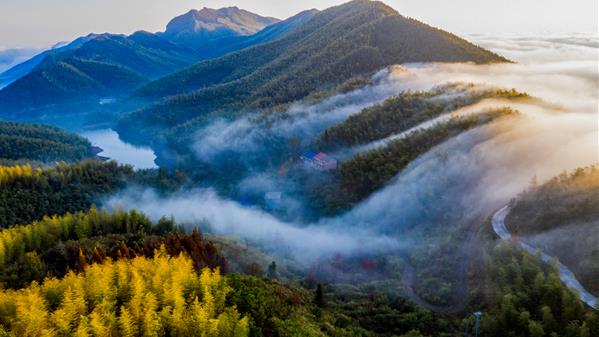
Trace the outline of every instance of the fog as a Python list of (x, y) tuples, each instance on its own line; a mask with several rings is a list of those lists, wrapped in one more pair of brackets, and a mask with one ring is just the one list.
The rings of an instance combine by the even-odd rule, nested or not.
[(130, 189), (124, 193), (114, 197), (107, 203), (112, 208), (136, 208), (141, 210), (153, 219), (157, 219), (165, 215), (174, 214), (179, 222), (189, 226), (197, 226), (214, 234), (231, 235), (246, 239), (269, 250), (275, 250), (280, 254), (293, 258), (297, 261), (308, 264), (322, 257), (334, 254), (349, 254), (362, 252), (375, 253), (384, 253), (400, 248), (399, 241), (383, 235), (378, 235), (366, 229), (356, 228), (349, 230), (340, 227), (311, 225), (305, 226), (282, 222), (271, 215), (257, 208), (244, 207), (234, 201), (221, 199), (212, 189), (197, 189), (179, 193), (163, 199), (151, 190)]
[[(217, 234), (238, 236), (276, 250), (307, 265), (333, 254), (387, 253), (438, 244), (446, 232), (454, 233), (469, 227), (482, 225), (484, 219), (527, 187), (534, 177), (541, 182), (563, 171), (598, 163), (598, 64), (592, 57), (598, 50), (596, 39), (528, 39), (487, 40), (489, 46), (515, 60), (524, 59), (522, 63), (487, 65), (461, 64), (409, 64), (382, 70), (374, 76), (372, 85), (313, 104), (296, 104), (286, 111), (287, 118), (254, 115), (234, 121), (219, 120), (199, 131), (194, 146), (198, 160), (217, 165), (222, 158), (239, 160), (246, 165), (234, 184), (238, 191), (286, 191), (293, 183), (275, 172), (265, 161), (280, 159), (268, 152), (289, 137), (298, 137), (301, 147), (309, 146), (317, 134), (362, 109), (404, 90), (427, 90), (451, 82), (475, 83), (485, 87), (514, 88), (542, 100), (529, 102), (485, 101), (452, 113), (471, 114), (492, 107), (509, 106), (519, 111), (521, 116), (502, 120), (466, 132), (434, 148), (411, 163), (388, 185), (340, 216), (304, 222), (297, 215), (303, 211), (303, 200), (290, 197), (284, 205), (292, 216), (278, 217), (256, 206), (247, 208), (210, 188), (183, 191), (169, 197), (160, 197), (150, 190), (130, 190), (112, 197), (107, 203), (108, 207), (137, 208), (155, 219), (165, 215), (173, 215), (181, 222), (202, 227)], [(424, 129), (434, 124), (430, 121), (418, 126)], [(383, 141), (375, 146), (386, 146)]]

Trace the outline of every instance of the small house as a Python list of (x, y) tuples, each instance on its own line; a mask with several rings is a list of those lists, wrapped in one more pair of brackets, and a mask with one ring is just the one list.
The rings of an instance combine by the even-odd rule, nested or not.
[(301, 156), (302, 161), (311, 167), (321, 170), (332, 170), (337, 168), (337, 160), (329, 156), (323, 152), (316, 153), (309, 151)]

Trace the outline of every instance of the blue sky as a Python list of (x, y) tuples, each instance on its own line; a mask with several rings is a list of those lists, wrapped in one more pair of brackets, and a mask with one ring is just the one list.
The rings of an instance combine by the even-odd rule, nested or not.
[[(15, 47), (45, 47), (60, 41), (65, 41), (92, 32), (130, 33), (136, 30), (161, 31), (171, 18), (193, 8), (211, 7), (216, 8), (234, 5), (264, 15), (285, 18), (305, 9), (312, 8), (323, 9), (346, 1), (340, 0), (208, 0), (204, 1), (196, 0), (0, 0), (0, 49)], [(392, 0), (384, 1), (404, 14), (421, 20), (433, 25), (459, 34), (482, 33), (488, 34), (507, 33), (550, 33), (597, 32), (598, 0)]]

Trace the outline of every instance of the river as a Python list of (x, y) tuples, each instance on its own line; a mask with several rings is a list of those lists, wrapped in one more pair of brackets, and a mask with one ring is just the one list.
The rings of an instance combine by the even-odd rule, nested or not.
[(158, 167), (155, 163), (156, 156), (152, 149), (145, 147), (139, 147), (123, 142), (119, 137), (118, 133), (111, 129), (100, 129), (81, 133), (82, 136), (87, 138), (95, 146), (99, 147), (104, 150), (98, 155), (100, 156), (109, 158), (123, 164), (128, 164), (132, 166), (136, 169), (143, 169), (154, 168)]

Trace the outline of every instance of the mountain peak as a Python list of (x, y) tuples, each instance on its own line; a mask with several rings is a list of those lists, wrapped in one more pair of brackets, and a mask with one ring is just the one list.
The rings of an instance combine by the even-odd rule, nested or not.
[(270, 25), (279, 21), (278, 19), (258, 15), (234, 6), (217, 9), (214, 9), (205, 7), (200, 10), (194, 9), (170, 21), (164, 34), (167, 38), (175, 42), (202, 42), (202, 40), (209, 40), (215, 37), (242, 35), (250, 35), (255, 33)]

